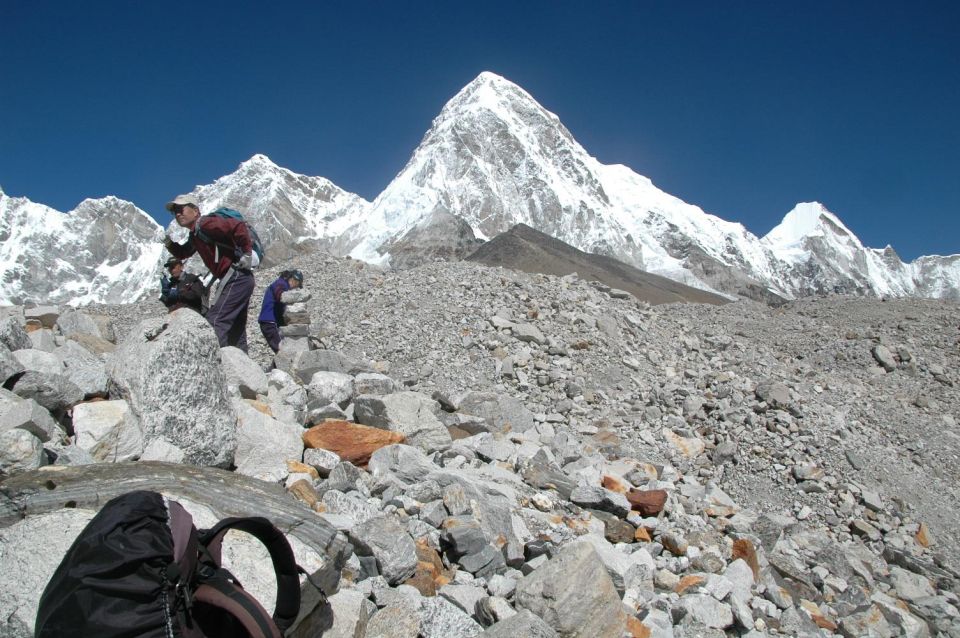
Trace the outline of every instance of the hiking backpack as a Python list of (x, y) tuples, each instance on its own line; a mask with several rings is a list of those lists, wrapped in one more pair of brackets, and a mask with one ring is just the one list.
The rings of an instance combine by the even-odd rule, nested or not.
[[(208, 530), (197, 531), (188, 512), (176, 502), (150, 491), (133, 491), (110, 500), (86, 526), (66, 554), (40, 597), (34, 638), (81, 636), (104, 638), (199, 638), (203, 637), (280, 638), (296, 619), (300, 605), (299, 569), (285, 536), (264, 517), (226, 518)], [(238, 529), (258, 538), (269, 550), (277, 580), (276, 608), (272, 618), (220, 563), (221, 543), (227, 530)]]
[(258, 234), (251, 224), (247, 221), (241, 213), (235, 210), (228, 208), (222, 207), (200, 218), (197, 223), (194, 232), (195, 236), (202, 241), (209, 244), (214, 244), (220, 248), (224, 248), (234, 250), (235, 257), (239, 258), (239, 250), (234, 246), (215, 241), (202, 231), (202, 223), (203, 217), (213, 216), (238, 220), (244, 223), (250, 235), (253, 246), (253, 252), (256, 258), (254, 268), (262, 262), (265, 256), (265, 250)]

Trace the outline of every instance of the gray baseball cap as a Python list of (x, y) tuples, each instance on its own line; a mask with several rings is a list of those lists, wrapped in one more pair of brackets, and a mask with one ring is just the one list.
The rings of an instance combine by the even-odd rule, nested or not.
[(175, 199), (165, 205), (166, 209), (172, 213), (174, 212), (176, 207), (181, 206), (190, 205), (199, 210), (199, 203), (196, 197), (190, 194), (183, 194), (177, 196)]

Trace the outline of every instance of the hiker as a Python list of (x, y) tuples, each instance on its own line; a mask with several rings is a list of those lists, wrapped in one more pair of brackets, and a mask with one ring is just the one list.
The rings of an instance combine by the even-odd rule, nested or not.
[(301, 287), (303, 283), (303, 273), (298, 270), (282, 271), (277, 280), (272, 283), (265, 292), (260, 314), (258, 318), (260, 329), (266, 341), (275, 354), (279, 351), (280, 344), (283, 338), (278, 327), (284, 325), (284, 315), (285, 305), (281, 300), (283, 293), (289, 290)]
[(171, 258), (164, 265), (169, 274), (161, 277), (161, 292), (160, 301), (167, 307), (170, 312), (185, 307), (201, 312), (204, 287), (199, 277), (192, 273), (184, 272), (183, 260)]
[(253, 272), (253, 241), (244, 220), (213, 215), (201, 216), (198, 200), (192, 195), (187, 194), (178, 196), (165, 207), (173, 214), (178, 225), (191, 230), (186, 244), (175, 243), (168, 235), (163, 241), (167, 249), (177, 259), (185, 259), (197, 253), (213, 276), (209, 294), (209, 304), (206, 317), (214, 329), (221, 347), (234, 346), (247, 353), (246, 325), (248, 308), (255, 284)]

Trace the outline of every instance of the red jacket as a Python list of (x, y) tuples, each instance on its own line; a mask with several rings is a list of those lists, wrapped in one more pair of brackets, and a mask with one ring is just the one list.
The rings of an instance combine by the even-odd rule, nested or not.
[[(207, 215), (199, 218), (191, 229), (187, 244), (170, 243), (167, 249), (178, 259), (187, 259), (195, 253), (199, 255), (206, 266), (216, 279), (220, 279), (226, 274), (239, 255), (250, 254), (253, 248), (252, 240), (245, 224), (240, 220), (216, 216)], [(198, 238), (195, 231), (198, 225), (202, 226), (203, 232), (213, 243), (208, 243)], [(232, 248), (239, 249), (239, 254)]]

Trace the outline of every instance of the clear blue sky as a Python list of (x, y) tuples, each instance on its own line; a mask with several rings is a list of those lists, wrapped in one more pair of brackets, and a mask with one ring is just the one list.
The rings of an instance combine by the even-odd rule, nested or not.
[(491, 70), (522, 86), (563, 121), (580, 143), (603, 163), (625, 163), (668, 192), (763, 236), (799, 201), (821, 200), (869, 246), (893, 245), (904, 258), (960, 251), (960, 2), (715, 1), (546, 2), (485, 0), (481, 2), (139, 2), (7, 0), (0, 7), (0, 184), (5, 192), (69, 211), (84, 198), (111, 194), (130, 200), (165, 222), (164, 201), (229, 173), (256, 152), (294, 171), (328, 178), (341, 187), (372, 200), (402, 168), (444, 103), (483, 70)]

